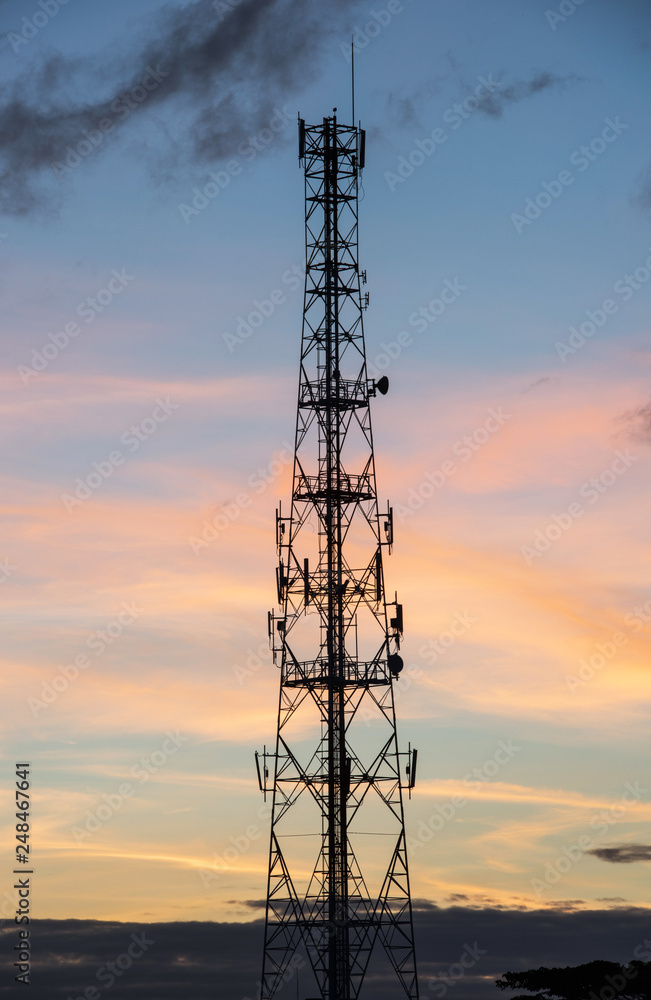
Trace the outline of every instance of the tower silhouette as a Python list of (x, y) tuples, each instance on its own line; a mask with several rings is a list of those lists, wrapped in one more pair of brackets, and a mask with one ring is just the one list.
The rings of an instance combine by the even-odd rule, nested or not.
[(380, 513), (377, 499), (370, 399), (388, 391), (388, 377), (368, 378), (362, 318), (369, 298), (360, 291), (367, 278), (358, 263), (358, 185), (365, 158), (365, 131), (338, 123), (335, 112), (314, 127), (299, 119), (299, 157), (305, 172), (306, 275), (291, 508), (287, 516), (279, 506), (276, 517), (278, 609), (269, 613), (269, 640), (281, 675), (276, 747), (255, 754), (260, 788), (272, 797), (272, 810), (261, 999), (297, 995), (297, 971), (310, 966), (319, 1000), (357, 1000), (370, 962), (382, 951), (404, 997), (415, 1000), (418, 992), (402, 793), (415, 785), (417, 751), (398, 749), (394, 691), (403, 663), (399, 653), (403, 624), (402, 605), (386, 596), (382, 564), (393, 543), (393, 509)]

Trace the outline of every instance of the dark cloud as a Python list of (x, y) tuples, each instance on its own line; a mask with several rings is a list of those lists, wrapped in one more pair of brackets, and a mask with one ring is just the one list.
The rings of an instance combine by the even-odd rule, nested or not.
[(402, 95), (396, 92), (391, 92), (387, 99), (387, 115), (389, 119), (400, 127), (410, 127), (420, 123), (420, 119), (414, 98), (408, 95)]
[[(147, 37), (133, 43), (129, 55), (77, 58), (54, 55), (35, 65), (5, 89), (0, 102), (0, 211), (21, 216), (52, 202), (54, 175), (51, 164), (64, 162), (69, 146), (76, 150), (86, 131), (94, 135), (102, 119), (110, 119), (115, 129), (98, 144), (99, 151), (119, 140), (119, 130), (163, 108), (174, 116), (175, 156), (206, 164), (235, 156), (239, 144), (270, 124), (276, 110), (299, 86), (313, 79), (323, 50), (348, 30), (348, 15), (361, 0), (332, 0), (326, 5), (317, 0), (229, 0), (224, 0), (225, 14), (215, 9), (211, 0), (195, 0), (181, 8), (168, 5), (147, 22)], [(135, 89), (142, 100), (124, 98)], [(143, 79), (151, 90), (142, 91)]]
[(400, 128), (412, 128), (417, 125), (421, 126), (423, 108), (430, 106), (432, 99), (442, 93), (444, 86), (456, 73), (461, 68), (452, 51), (448, 50), (444, 57), (445, 63), (444, 72), (420, 82), (416, 91), (407, 92), (403, 89), (392, 89), (385, 98), (386, 103), (385, 120)]
[(479, 104), (478, 110), (492, 118), (501, 118), (504, 112), (505, 107), (528, 99), (548, 90), (557, 89), (564, 90), (577, 83), (583, 79), (573, 74), (562, 77), (547, 71), (542, 71), (537, 73), (529, 80), (518, 80), (502, 86)]
[(617, 422), (624, 425), (623, 434), (632, 440), (642, 443), (651, 443), (651, 401), (634, 409), (625, 412), (617, 418)]
[(529, 392), (538, 387), (542, 385), (555, 383), (560, 381), (559, 377), (545, 376), (538, 379), (530, 384), (520, 392), (525, 393)]
[[(429, 107), (432, 99), (441, 93), (444, 85), (448, 78), (446, 74), (441, 76), (431, 77), (420, 84), (417, 91), (409, 93), (404, 90), (391, 90), (386, 98), (385, 120), (395, 127), (406, 128), (423, 127), (423, 107)], [(376, 126), (373, 130), (373, 134), (380, 133)]]
[(616, 846), (594, 849), (587, 852), (604, 861), (619, 864), (628, 864), (646, 861), (651, 861), (651, 845), (635, 844), (626, 844)]
[[(263, 937), (263, 920), (239, 923), (187, 922), (137, 924), (85, 920), (38, 920), (30, 925), (34, 958), (29, 1000), (77, 1000), (90, 985), (100, 989), (101, 995), (122, 1000), (177, 1000), (180, 996), (195, 1000), (241, 1000), (256, 997)], [(505, 972), (548, 966), (578, 965), (599, 958), (620, 962), (630, 961), (636, 949), (649, 937), (649, 910), (632, 908), (594, 911), (471, 909), (460, 907), (440, 908), (426, 900), (415, 900), (415, 923), (422, 997), (441, 995), (430, 988), (458, 962), (471, 951), (478, 957), (448, 995), (455, 1000), (496, 1000), (494, 981)], [(16, 996), (10, 957), (17, 938), (17, 927), (8, 923), (0, 932), (2, 972), (0, 998)], [(126, 953), (134, 935), (152, 942), (110, 988), (106, 984), (107, 965)], [(372, 965), (366, 992), (376, 1000), (396, 1000), (395, 981), (381, 962)], [(299, 996), (314, 996), (306, 971), (299, 973)], [(297, 983), (294, 979), (277, 995), (277, 1000), (295, 1000)]]
[[(574, 74), (562, 77), (550, 72), (537, 72), (528, 80), (516, 80), (508, 84), (500, 79), (500, 74), (491, 74), (486, 78), (481, 77), (471, 82), (458, 74), (459, 64), (448, 54), (450, 71), (422, 82), (415, 91), (409, 92), (403, 90), (390, 92), (386, 97), (386, 117), (395, 127), (402, 128), (427, 127), (424, 113), (427, 109), (427, 122), (431, 122), (431, 99), (439, 95), (448, 81), (454, 81), (454, 87), (460, 94), (447, 111), (455, 112), (455, 104), (461, 104), (469, 98), (473, 99), (473, 108), (492, 118), (502, 118), (506, 106), (526, 100), (548, 90), (564, 90), (583, 79)], [(476, 102), (475, 94), (479, 79), (486, 79), (491, 86), (499, 85), (492, 93), (487, 93), (485, 87), (479, 89)], [(380, 134), (379, 130), (373, 129), (373, 134)]]

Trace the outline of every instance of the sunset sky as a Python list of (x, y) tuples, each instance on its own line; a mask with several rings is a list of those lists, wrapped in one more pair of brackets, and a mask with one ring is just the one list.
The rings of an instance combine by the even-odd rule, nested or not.
[[(275, 601), (274, 510), (289, 501), (302, 307), (303, 181), (297, 159), (296, 116), (316, 124), (335, 107), (350, 120), (349, 35), (356, 37), (356, 114), (369, 134), (360, 205), (360, 257), (368, 274), (367, 353), (372, 372), (389, 374), (390, 394), (372, 401), (380, 503), (394, 505), (397, 538), (385, 577), (405, 605), (405, 670), (396, 688), (400, 739), (419, 748), (419, 782), (406, 813), (414, 897), (440, 905), (564, 910), (650, 907), (651, 781), (648, 769), (651, 635), (651, 321), (651, 12), (647, 0), (586, 0), (561, 18), (548, 0), (441, 0), (233, 3), (141, 0), (64, 4), (37, 29), (24, 28), (43, 4), (0, 1), (0, 234), (2, 475), (0, 565), (3, 754), (8, 788), (16, 760), (33, 761), (36, 917), (123, 921), (252, 920), (265, 893), (269, 819), (257, 787), (253, 753), (274, 740), (279, 677), (266, 648), (266, 614)], [(4, 813), (3, 843), (12, 845), (14, 815)], [(200, 43), (222, 33), (210, 59)]]

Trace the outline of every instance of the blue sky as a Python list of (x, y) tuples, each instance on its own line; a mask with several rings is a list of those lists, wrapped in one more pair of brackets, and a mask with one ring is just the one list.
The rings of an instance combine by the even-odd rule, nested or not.
[[(206, 3), (123, 2), (63, 5), (17, 52), (9, 39), (39, 7), (7, 0), (0, 5), (2, 81), (0, 160), (3, 171), (1, 234), (4, 531), (0, 554), (13, 568), (3, 584), (6, 761), (30, 754), (41, 783), (42, 916), (141, 919), (250, 918), (245, 901), (263, 895), (267, 834), (254, 781), (252, 751), (274, 736), (277, 675), (264, 656), (244, 679), (236, 672), (263, 643), (274, 584), (274, 508), (292, 489), (283, 451), (293, 438), (302, 300), (303, 182), (297, 159), (295, 120), (350, 114), (349, 63), (341, 45), (358, 32), (356, 113), (369, 134), (360, 213), (361, 262), (368, 274), (367, 351), (373, 363), (406, 331), (409, 340), (387, 367), (392, 391), (373, 410), (380, 493), (403, 508), (387, 579), (405, 605), (407, 683), (398, 703), (401, 737), (420, 747), (422, 790), (408, 806), (412, 838), (453, 795), (473, 792), (451, 821), (412, 851), (414, 886), (423, 899), (535, 908), (573, 899), (578, 908), (649, 904), (639, 865), (607, 863), (586, 851), (562, 880), (537, 895), (533, 884), (579, 836), (590, 835), (593, 847), (649, 842), (651, 791), (646, 791), (599, 834), (597, 816), (620, 805), (627, 786), (643, 779), (648, 751), (649, 624), (629, 621), (651, 596), (648, 574), (650, 220), (649, 107), (651, 20), (647, 3), (588, 0), (552, 26), (545, 1), (406, 0), (366, 46), (367, 25), (380, 23), (366, 4), (301, 5), (277, 53), (277, 21), (244, 32), (239, 56), (207, 68), (204, 82), (157, 89), (60, 181), (39, 151), (47, 138), (64, 158), (72, 120), (145, 77), (150, 51), (172, 52), (168, 24), (185, 9), (190, 35), (219, 15)], [(46, 708), (35, 714), (28, 704), (126, 603), (142, 608), (114, 642)], [(80, 849), (72, 831), (125, 781), (136, 791)], [(445, 655), (430, 663), (418, 652), (465, 612), (477, 621)], [(61, 498), (117, 450), (123, 459), (87, 498), (68, 512)], [(556, 346), (610, 298), (617, 307), (574, 353), (561, 359)], [(212, 884), (200, 878), (252, 822), (261, 834)], [(130, 770), (162, 747), (170, 730), (189, 738), (144, 782)], [(474, 791), (462, 782), (511, 739), (521, 749)], [(626, 637), (616, 654), (575, 689), (567, 681), (619, 631)], [(81, 329), (38, 373), (20, 376), (51, 338), (76, 321)], [(243, 343), (225, 342), (273, 291), (279, 303)], [(425, 330), (409, 320), (452, 284), (459, 294)], [(454, 106), (472, 97), (482, 78), (500, 84), (456, 129)], [(394, 175), (437, 129), (447, 136), (400, 184)], [(232, 524), (198, 552), (189, 543), (234, 502)], [(534, 542), (574, 504), (584, 509), (544, 552)], [(276, 112), (285, 123), (254, 159), (243, 152)], [(211, 181), (212, 170), (225, 185), (195, 216), (181, 213)], [(432, 498), (422, 486), (448, 460), (456, 470)], [(491, 409), (508, 415), (486, 442), (481, 433)], [(88, 323), (77, 309), (109, 288)], [(594, 504), (581, 489), (594, 476), (605, 485)], [(529, 226), (519, 222), (529, 199), (543, 206)], [(466, 435), (478, 444), (467, 462), (455, 447)], [(144, 428), (133, 452), (123, 440), (133, 426)], [(282, 18), (291, 5), (276, 2), (265, 16)], [(613, 475), (617, 451), (634, 457)]]

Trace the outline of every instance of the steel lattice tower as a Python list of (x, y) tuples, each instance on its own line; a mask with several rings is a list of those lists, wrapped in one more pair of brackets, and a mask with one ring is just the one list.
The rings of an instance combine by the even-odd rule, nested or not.
[(400, 984), (399, 994), (414, 1000), (418, 995), (402, 792), (415, 784), (416, 751), (398, 751), (393, 687), (401, 670), (402, 605), (385, 597), (382, 559), (393, 543), (392, 510), (379, 514), (369, 399), (388, 390), (388, 378), (368, 379), (364, 345), (362, 285), (367, 280), (358, 263), (358, 183), (364, 163), (365, 132), (337, 122), (336, 111), (312, 128), (299, 118), (299, 157), (305, 168), (306, 234), (306, 276), (291, 515), (276, 518), (278, 611), (269, 613), (270, 644), (281, 673), (276, 750), (255, 754), (261, 788), (273, 797), (261, 1000), (298, 992), (294, 975), (307, 955), (321, 1000), (355, 1000), (359, 995), (373, 949), (385, 952)]

